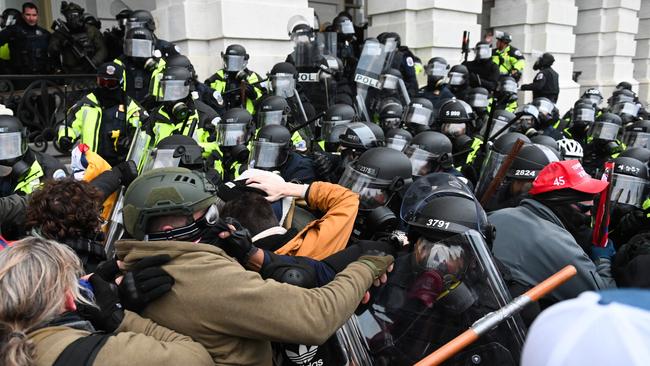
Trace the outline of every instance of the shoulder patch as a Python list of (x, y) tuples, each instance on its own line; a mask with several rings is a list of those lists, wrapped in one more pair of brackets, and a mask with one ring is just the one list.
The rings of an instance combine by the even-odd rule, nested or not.
[(543, 79), (544, 76), (543, 73), (541, 73), (541, 72), (537, 74), (535, 78), (535, 80), (539, 80)]
[(514, 52), (514, 55), (522, 57), (523, 55), (520, 50), (516, 49)]
[(414, 62), (412, 56), (411, 58), (410, 56), (406, 58), (406, 62), (409, 67), (413, 67), (414, 66)]

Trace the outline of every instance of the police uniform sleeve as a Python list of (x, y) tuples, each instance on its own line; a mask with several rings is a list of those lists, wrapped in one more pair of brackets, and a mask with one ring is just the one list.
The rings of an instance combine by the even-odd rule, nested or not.
[(522, 85), (520, 89), (523, 90), (539, 91), (543, 90), (547, 80), (543, 72), (540, 71), (535, 77), (532, 83)]
[(92, 40), (95, 49), (95, 53), (92, 58), (93, 63), (98, 66), (105, 61), (108, 55), (108, 50), (105, 42), (103, 37), (101, 33), (97, 28), (90, 26), (89, 29), (89, 34)]
[(525, 59), (523, 54), (520, 50), (513, 48), (512, 47), (509, 53), (509, 57), (511, 58), (511, 64), (513, 68), (521, 72), (523, 72), (523, 70), (525, 66)]
[[(129, 364), (139, 365), (213, 365), (214, 361), (203, 347), (189, 337), (175, 332), (129, 311), (125, 311), (125, 317), (115, 335), (110, 336), (97, 355), (95, 365)], [(128, 360), (128, 362), (120, 363), (117, 359)]]

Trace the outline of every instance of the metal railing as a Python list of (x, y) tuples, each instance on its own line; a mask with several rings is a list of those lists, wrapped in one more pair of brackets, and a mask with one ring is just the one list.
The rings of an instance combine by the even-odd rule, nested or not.
[(53, 143), (56, 150), (63, 153), (56, 142), (58, 128), (66, 121), (68, 109), (79, 99), (96, 87), (96, 74), (70, 74), (68, 75), (0, 75), (0, 103), (13, 110), (15, 115), (21, 121), (28, 131), (29, 140), (38, 151), (44, 151), (48, 149), (49, 143)]

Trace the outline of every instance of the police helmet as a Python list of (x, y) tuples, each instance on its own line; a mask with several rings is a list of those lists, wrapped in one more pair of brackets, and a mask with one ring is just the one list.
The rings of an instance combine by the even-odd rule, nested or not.
[(148, 58), (152, 57), (154, 48), (154, 38), (153, 34), (149, 29), (142, 27), (130, 28), (126, 33), (123, 47), (124, 53), (126, 56), (134, 58)]
[(452, 167), (452, 142), (447, 136), (439, 132), (431, 131), (425, 131), (416, 135), (407, 146), (404, 150), (404, 154), (408, 157), (411, 162), (413, 176), (418, 177), (426, 175), (437, 171), (441, 169), (448, 169)]
[(402, 151), (407, 144), (413, 139), (413, 135), (408, 131), (404, 129), (400, 128), (394, 128), (386, 132), (386, 147), (391, 148), (398, 151)]
[(615, 166), (612, 178), (611, 196), (611, 200), (618, 204), (634, 206), (638, 208), (642, 207), (644, 201), (647, 199), (650, 188), (650, 184), (648, 172), (648, 167), (646, 163), (630, 157), (618, 157), (613, 160)]
[(258, 131), (253, 146), (252, 153), (250, 154), (249, 165), (252, 168), (267, 170), (278, 170), (287, 160), (292, 144), (291, 133), (285, 126), (277, 124), (270, 124), (263, 127)]
[(285, 126), (287, 122), (287, 117), (289, 113), (290, 109), (289, 105), (285, 98), (279, 97), (281, 96), (270, 95), (261, 100), (257, 107), (256, 120), (257, 118), (257, 127), (260, 128), (267, 125), (275, 124)]
[(549, 164), (560, 160), (557, 151), (546, 146), (534, 144), (527, 144), (529, 145), (524, 145), (515, 158), (512, 164), (507, 172), (506, 177), (517, 180), (534, 180), (542, 169)]
[(454, 65), (449, 71), (448, 75), (449, 79), (449, 85), (453, 87), (454, 86), (461, 86), (467, 84), (469, 75), (469, 72), (466, 66), (462, 65)]
[(242, 70), (246, 67), (249, 56), (246, 51), (244, 47), (238, 44), (232, 44), (226, 48), (225, 52), (221, 52), (221, 57), (223, 61), (225, 70), (227, 72), (238, 72)]

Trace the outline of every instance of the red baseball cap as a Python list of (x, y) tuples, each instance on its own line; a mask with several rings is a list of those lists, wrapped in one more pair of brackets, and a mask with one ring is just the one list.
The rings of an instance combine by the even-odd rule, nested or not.
[(594, 179), (586, 172), (578, 160), (565, 160), (551, 163), (542, 169), (533, 183), (532, 187), (529, 192), (531, 195), (535, 195), (558, 190), (567, 189), (572, 189), (584, 193), (595, 194), (603, 191), (607, 186), (609, 182)]

